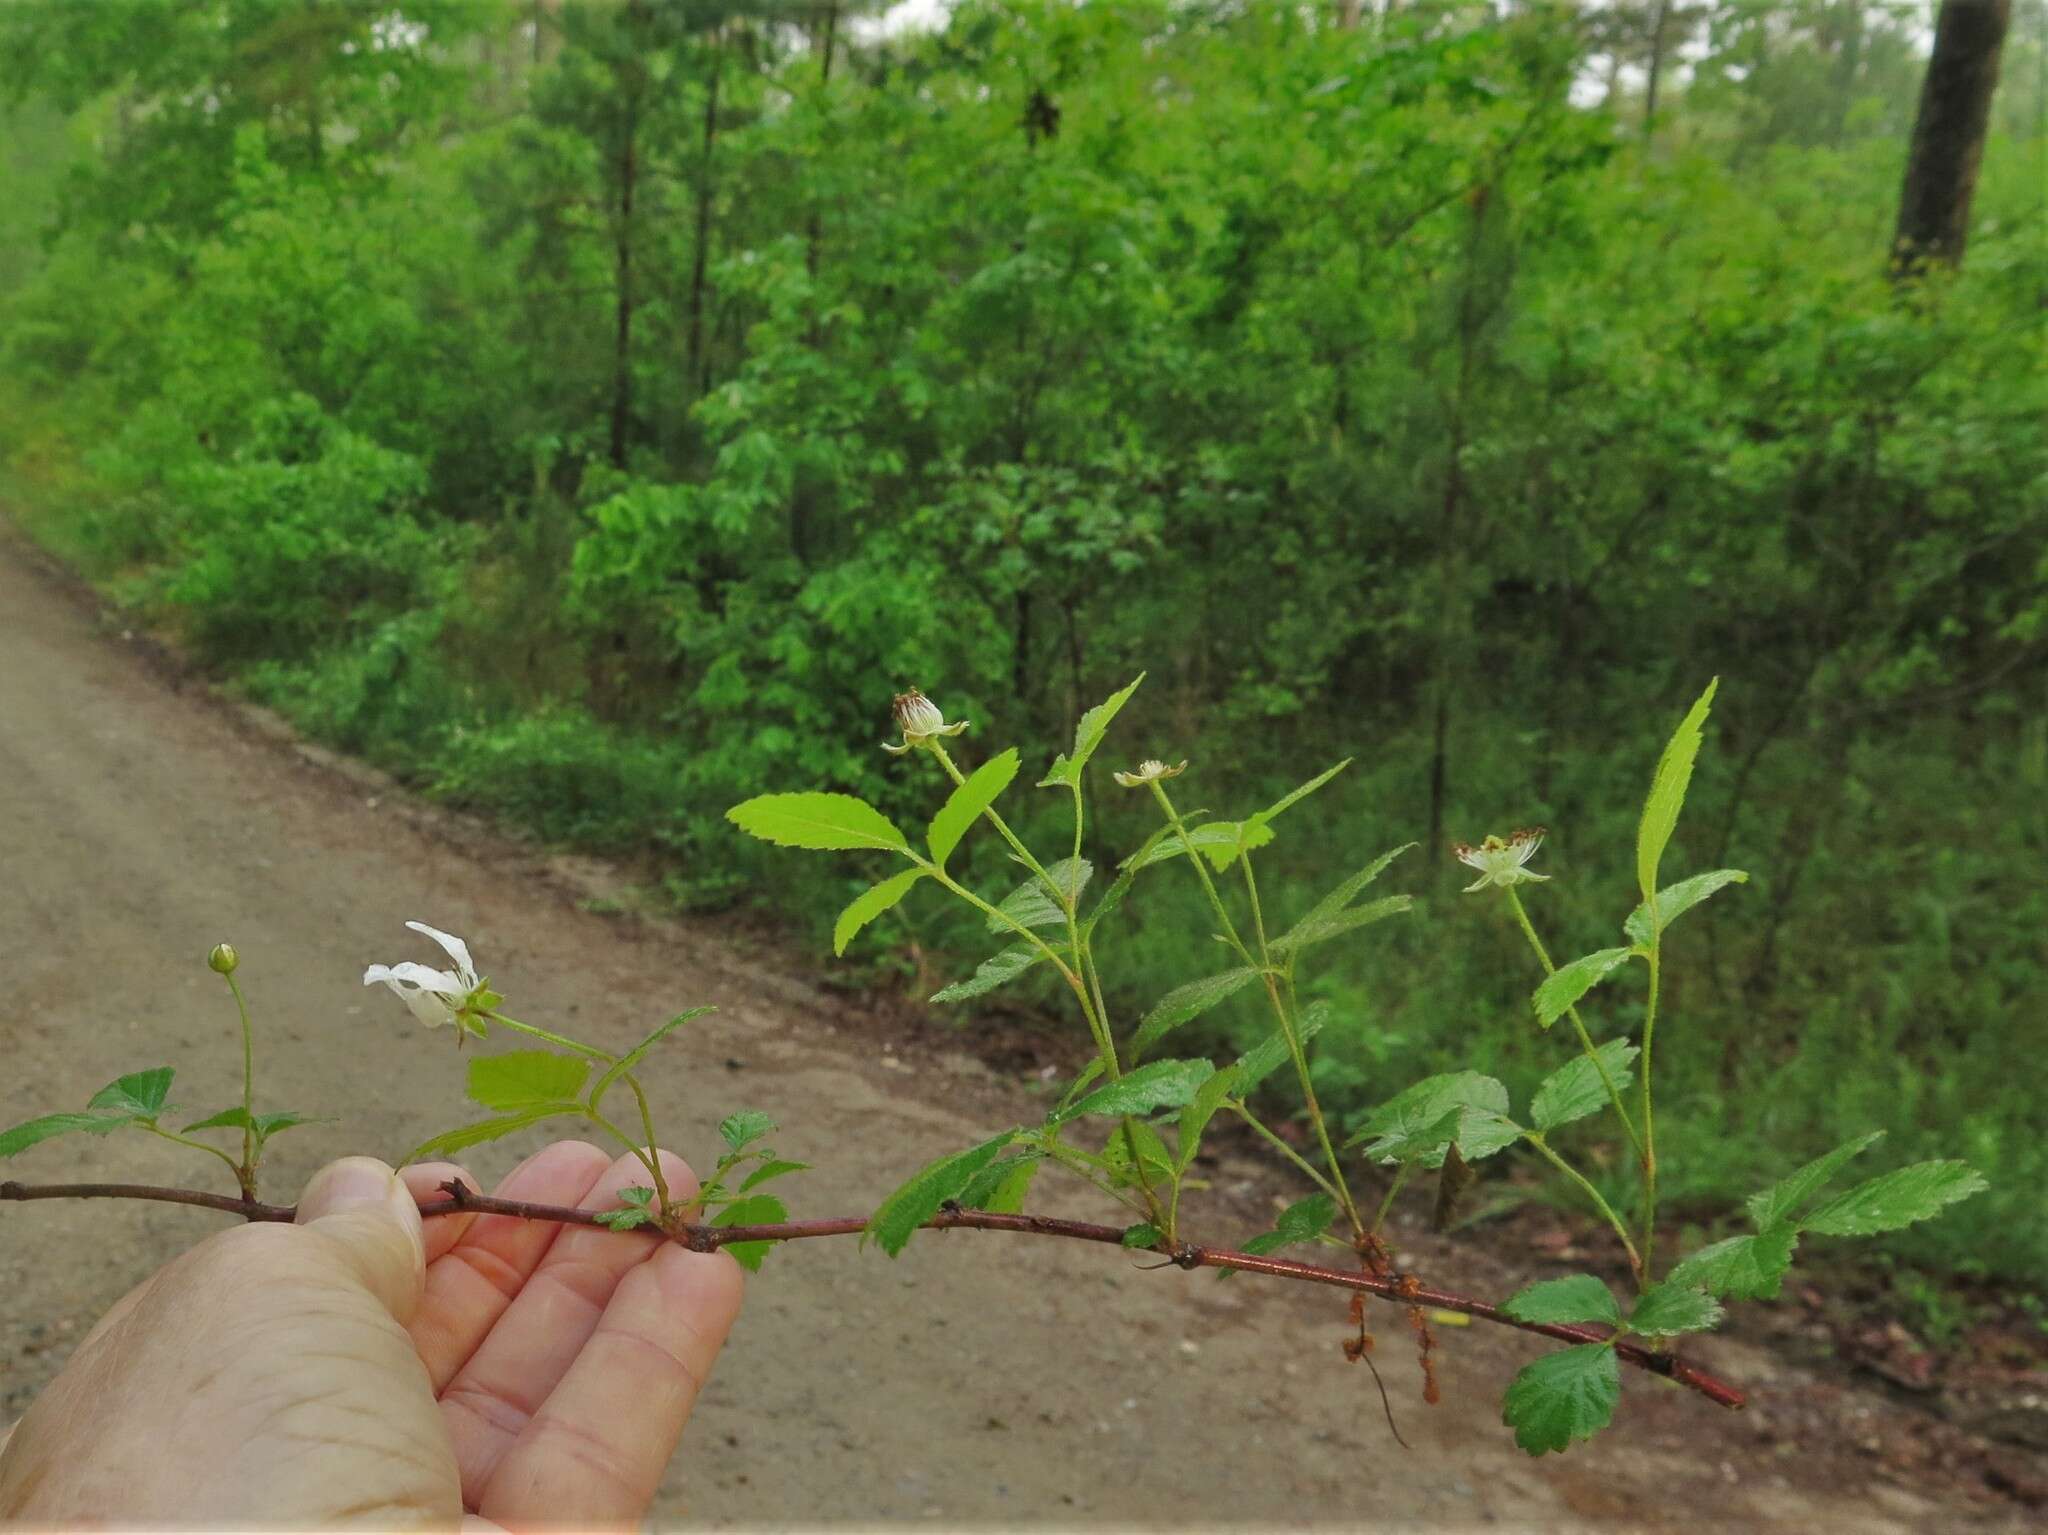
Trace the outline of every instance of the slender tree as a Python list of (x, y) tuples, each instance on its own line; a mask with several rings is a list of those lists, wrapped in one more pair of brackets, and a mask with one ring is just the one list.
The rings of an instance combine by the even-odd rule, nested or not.
[(1902, 191), (1892, 255), (1893, 274), (1904, 278), (1932, 264), (1960, 266), (2005, 36), (2010, 22), (2011, 0), (1944, 0), (1938, 18), (1934, 44), (1922, 89)]

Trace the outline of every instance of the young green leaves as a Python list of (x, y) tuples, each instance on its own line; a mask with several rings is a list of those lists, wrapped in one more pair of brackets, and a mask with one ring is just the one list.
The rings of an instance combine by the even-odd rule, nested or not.
[(10, 1157), (61, 1134), (76, 1132), (103, 1134), (128, 1126), (154, 1128), (158, 1117), (167, 1110), (167, 1094), (175, 1073), (171, 1067), (161, 1067), (121, 1076), (94, 1095), (85, 1112), (48, 1114), (15, 1126), (0, 1135), (0, 1158)]
[(1083, 769), (1103, 740), (1111, 722), (1143, 681), (1145, 674), (1141, 672), (1138, 677), (1103, 703), (1088, 710), (1078, 723), (1072, 753), (1058, 756), (1037, 787), (1067, 787), (1078, 792)]
[(1674, 732), (1659, 760), (1639, 824), (1637, 848), (1637, 870), (1643, 901), (1654, 904), (1657, 892), (1656, 880), (1660, 861), (1674, 831), (1703, 739), (1703, 730), (1718, 683), (1718, 677), (1710, 683)]

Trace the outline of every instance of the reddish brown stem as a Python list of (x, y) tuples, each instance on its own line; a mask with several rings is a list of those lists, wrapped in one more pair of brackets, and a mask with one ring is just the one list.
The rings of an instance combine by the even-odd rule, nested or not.
[[(1419, 1305), (1466, 1315), (1570, 1343), (1604, 1342), (1610, 1334), (1594, 1327), (1523, 1322), (1484, 1301), (1423, 1286), (1408, 1278), (1388, 1277), (1183, 1242), (1163, 1255), (1180, 1268), (1215, 1267), (1363, 1291), (1405, 1306)], [(73, 1184), (33, 1186), (0, 1181), (0, 1201), (69, 1198), (129, 1198), (185, 1204), (236, 1214), (250, 1221), (290, 1222), (296, 1209), (192, 1190), (129, 1184)], [(755, 1225), (713, 1226), (688, 1222), (666, 1233), (641, 1227), (650, 1237), (664, 1236), (704, 1253), (739, 1242), (785, 1242), (812, 1238), (856, 1235), (868, 1229), (865, 1217), (850, 1216)], [(956, 1208), (944, 1210), (923, 1224), (926, 1230), (972, 1229), (1058, 1237), (1121, 1246), (1124, 1228), (1036, 1215), (994, 1213)], [(584, 1225), (602, 1225), (595, 1211), (492, 1197), (474, 1192), (452, 1181), (442, 1186), (449, 1198), (420, 1204), (422, 1217), (469, 1212)], [(1680, 1359), (1621, 1340), (1613, 1345), (1620, 1360), (1692, 1389), (1721, 1406), (1738, 1410), (1747, 1404), (1742, 1391)]]

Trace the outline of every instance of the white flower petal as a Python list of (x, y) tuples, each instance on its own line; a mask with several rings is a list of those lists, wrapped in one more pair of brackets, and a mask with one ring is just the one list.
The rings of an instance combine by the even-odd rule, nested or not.
[(460, 999), (466, 997), (472, 988), (456, 975), (407, 960), (395, 966), (374, 965), (368, 968), (364, 976), (364, 985), (380, 982), (389, 985), (402, 983), (423, 991)]
[(458, 975), (466, 982), (464, 990), (473, 989), (479, 982), (477, 970), (468, 948), (462, 939), (418, 921), (407, 921), (406, 926), (435, 940), (456, 962)]

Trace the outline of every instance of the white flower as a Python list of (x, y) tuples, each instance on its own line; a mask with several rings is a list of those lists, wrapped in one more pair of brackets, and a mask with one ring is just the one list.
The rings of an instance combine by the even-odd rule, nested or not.
[(968, 728), (969, 721), (946, 722), (940, 709), (914, 687), (903, 694), (895, 695), (892, 705), (893, 717), (903, 732), (902, 744), (884, 743), (884, 750), (900, 755), (923, 745), (934, 737), (959, 735)]
[(1481, 872), (1481, 878), (1466, 888), (1464, 893), (1474, 893), (1490, 886), (1506, 888), (1522, 883), (1547, 881), (1550, 876), (1531, 873), (1524, 866), (1537, 850), (1545, 835), (1545, 827), (1519, 829), (1509, 840), (1490, 835), (1476, 848), (1464, 843), (1454, 844), (1452, 850), (1459, 860)]
[(1112, 775), (1118, 784), (1125, 787), (1135, 787), (1178, 776), (1187, 769), (1189, 763), (1185, 760), (1171, 767), (1156, 759), (1150, 759), (1143, 762), (1135, 773), (1116, 772)]
[(476, 1010), (488, 1011), (499, 1000), (487, 992), (464, 940), (415, 920), (405, 925), (435, 940), (455, 963), (454, 971), (440, 970), (407, 960), (394, 966), (372, 965), (364, 971), (363, 985), (384, 984), (406, 1005), (417, 1020), (433, 1028), (453, 1021), (460, 1032), (484, 1033), (481, 1022), (473, 1016)]

